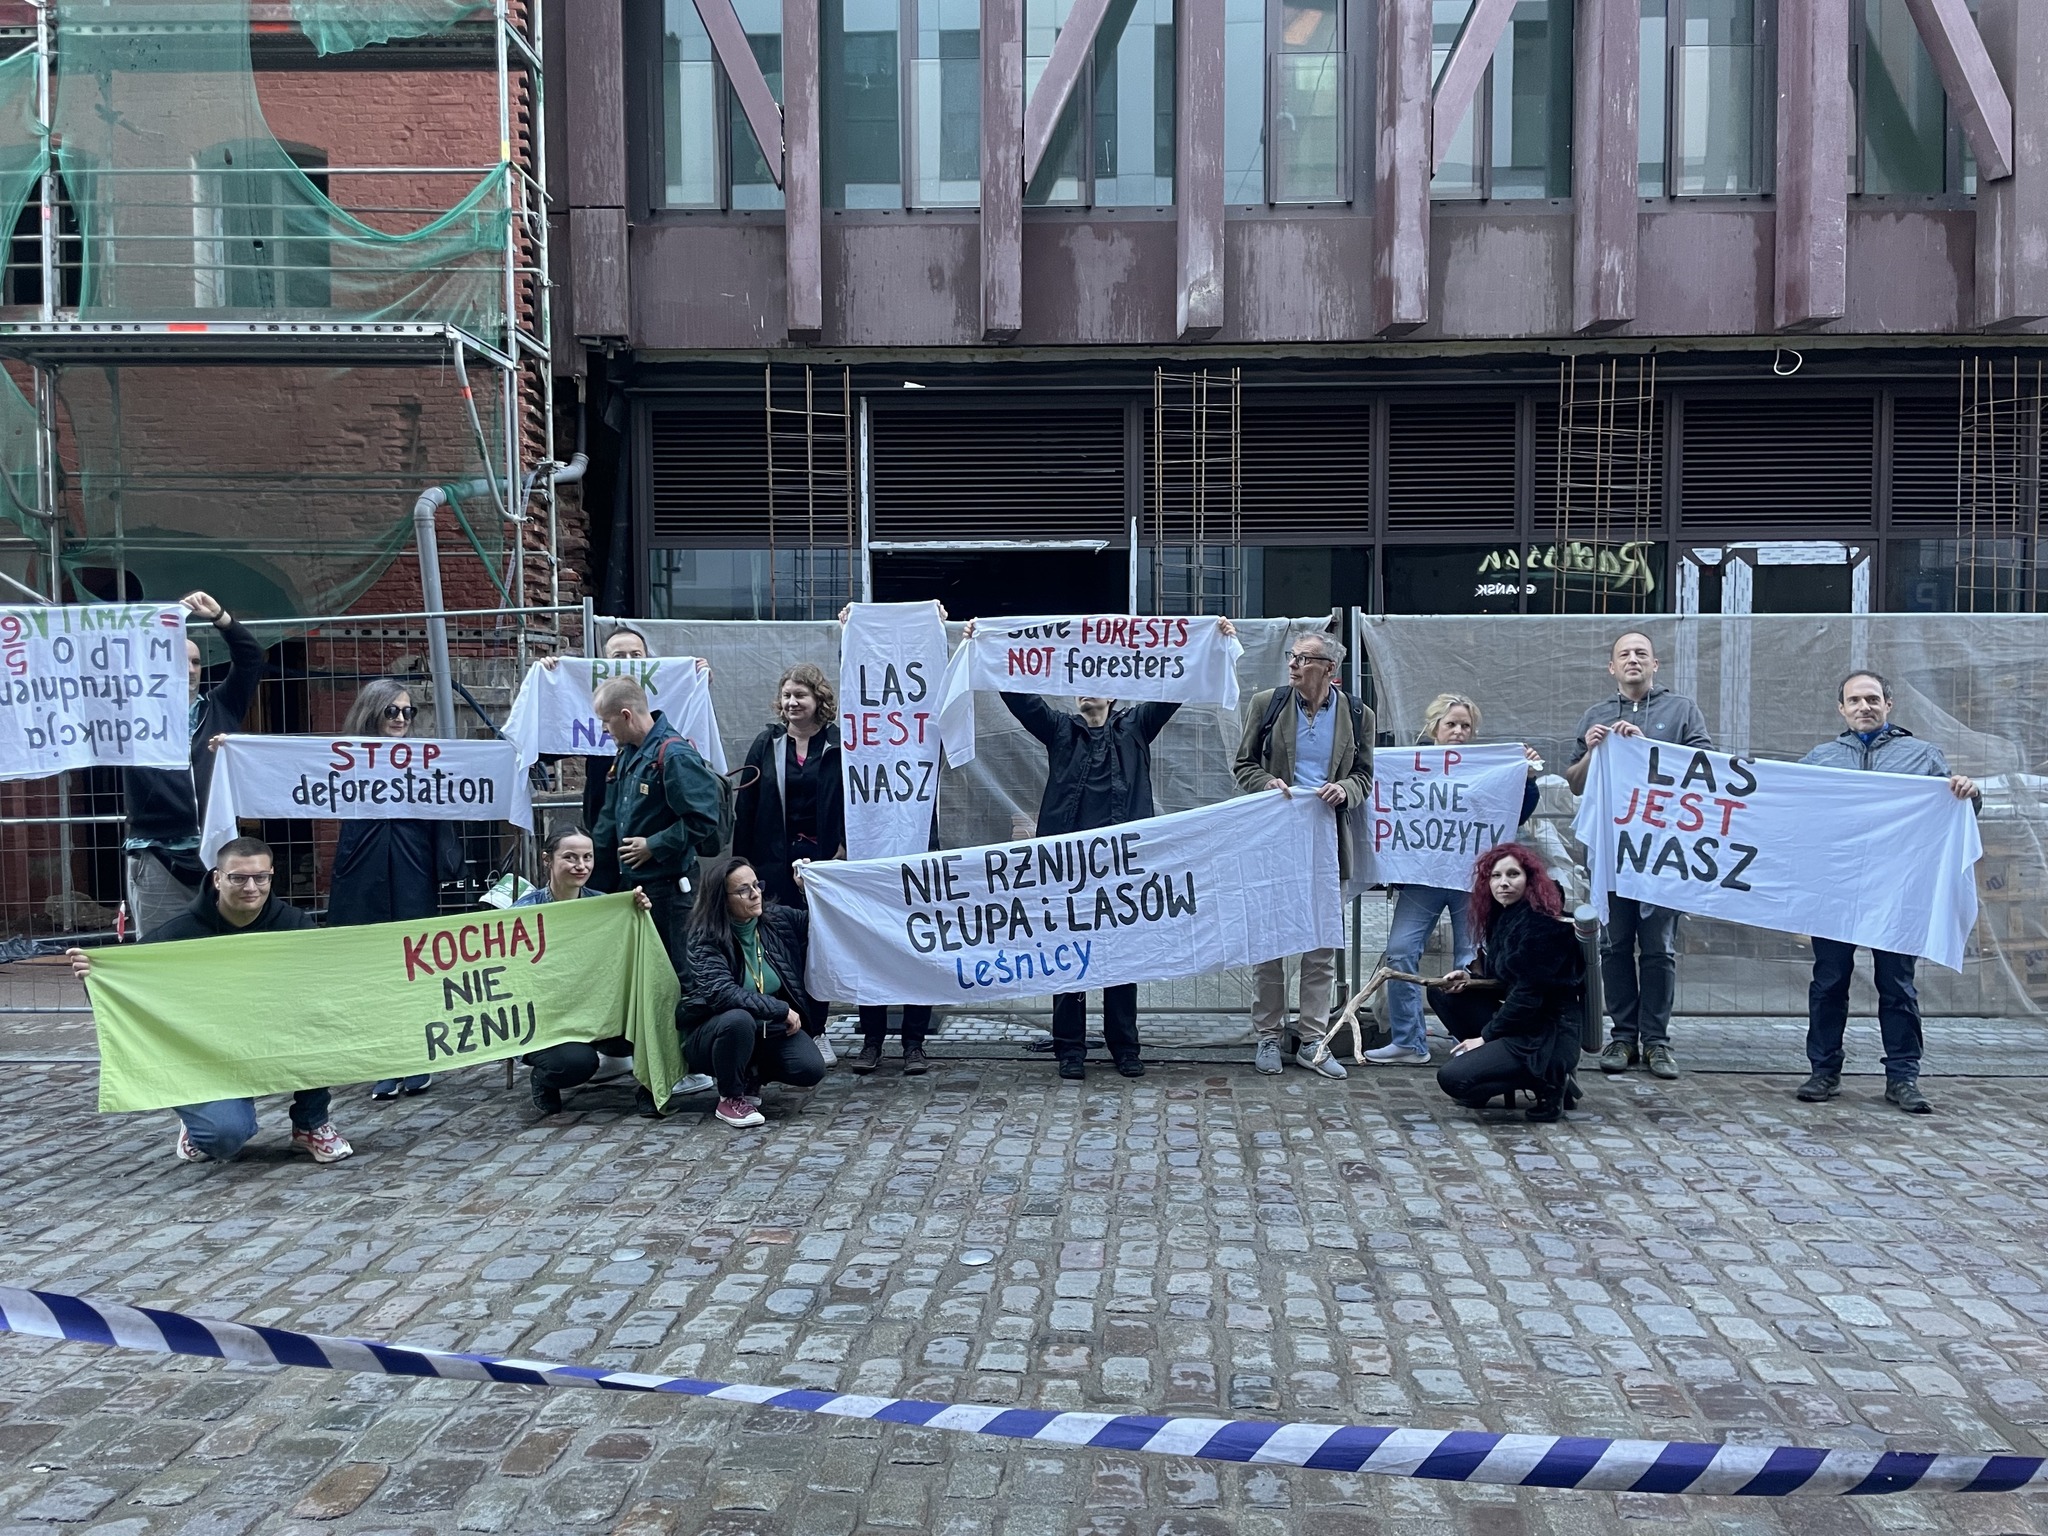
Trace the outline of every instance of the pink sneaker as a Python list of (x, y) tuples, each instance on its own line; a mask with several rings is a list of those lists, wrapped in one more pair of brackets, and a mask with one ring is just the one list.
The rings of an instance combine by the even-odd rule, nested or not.
[(292, 1145), (307, 1150), (317, 1163), (329, 1164), (351, 1157), (354, 1150), (329, 1121), (310, 1131), (294, 1129), (292, 1133)]
[(713, 1112), (719, 1120), (736, 1128), (744, 1128), (765, 1124), (765, 1118), (754, 1106), (742, 1098), (723, 1098), (717, 1104)]
[(179, 1161), (191, 1163), (203, 1162), (211, 1160), (191, 1142), (188, 1131), (181, 1123), (174, 1153)]

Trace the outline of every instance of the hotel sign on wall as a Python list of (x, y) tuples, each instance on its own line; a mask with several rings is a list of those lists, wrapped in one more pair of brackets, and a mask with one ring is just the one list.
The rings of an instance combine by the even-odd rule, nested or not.
[(1488, 550), (1478, 563), (1475, 596), (1515, 596), (1519, 585), (1531, 595), (1537, 591), (1534, 578), (1540, 574), (1588, 575), (1601, 577), (1610, 592), (1649, 595), (1655, 591), (1655, 576), (1648, 562), (1649, 541), (1599, 545), (1578, 541), (1529, 546), (1526, 553), (1513, 545)]

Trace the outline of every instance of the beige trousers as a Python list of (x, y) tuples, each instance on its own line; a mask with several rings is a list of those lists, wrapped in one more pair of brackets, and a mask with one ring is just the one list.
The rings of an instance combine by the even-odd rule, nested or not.
[[(1299, 1034), (1313, 1030), (1318, 1036), (1329, 1025), (1335, 984), (1341, 954), (1337, 948), (1310, 951), (1299, 957)], [(1287, 1023), (1287, 959), (1278, 959), (1257, 964), (1254, 969), (1253, 1028), (1260, 1037), (1281, 1035)]]

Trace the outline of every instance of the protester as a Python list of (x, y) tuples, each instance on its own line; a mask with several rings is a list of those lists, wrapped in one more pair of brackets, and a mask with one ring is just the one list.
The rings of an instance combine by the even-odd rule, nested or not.
[[(1952, 772), (1940, 748), (1889, 722), (1894, 700), (1888, 680), (1868, 670), (1851, 673), (1838, 688), (1838, 711), (1848, 726), (1836, 739), (1818, 745), (1801, 760), (1809, 766), (1945, 778), (1952, 794), (1981, 808), (1981, 791), (1972, 779)], [(1928, 1114), (1934, 1109), (1917, 1085), (1923, 1050), (1922, 1023), (1914, 980), (1915, 955), (1872, 950), (1888, 1102), (1909, 1113)], [(1822, 1103), (1839, 1093), (1848, 1005), (1856, 945), (1813, 935), (1814, 965), (1810, 987), (1807, 1053), (1813, 1073), (1795, 1093), (1800, 1102)]]
[(1473, 967), (1452, 972), (1431, 998), (1459, 1042), (1436, 1076), (1443, 1092), (1468, 1107), (1481, 1108), (1494, 1097), (1524, 1089), (1536, 1097), (1526, 1116), (1530, 1121), (1556, 1121), (1577, 1096), (1573, 1074), (1581, 1043), (1584, 965), (1578, 937), (1562, 916), (1562, 895), (1539, 857), (1519, 843), (1503, 843), (1480, 855), (1468, 901), (1468, 921), (1479, 951)]
[[(531, 1067), (530, 1095), (535, 1109), (544, 1116), (558, 1112), (562, 1108), (561, 1091), (595, 1080), (607, 1059), (614, 1067), (607, 1077), (626, 1076), (632, 1071), (632, 1042), (623, 1035), (586, 1042), (568, 1042), (540, 1050), (523, 1058)], [(545, 882), (519, 897), (512, 906), (526, 907), (601, 895), (588, 881), (595, 861), (593, 840), (581, 825), (556, 828), (541, 845), (542, 870)], [(708, 1079), (700, 1086), (686, 1081), (676, 1086), (678, 1092), (700, 1091), (710, 1086)], [(652, 909), (644, 890), (634, 892), (642, 911)]]
[[(607, 780), (612, 761), (609, 756), (585, 756), (582, 801), (583, 826), (595, 827), (603, 810)], [(602, 645), (602, 655), (608, 659), (644, 659), (650, 654), (644, 636), (628, 626), (619, 626), (608, 635)], [(609, 892), (618, 888), (617, 868), (606, 870), (598, 868), (593, 864), (591, 884), (596, 891)], [(554, 663), (557, 657), (544, 658), (544, 664)]]
[(608, 771), (606, 798), (595, 829), (596, 867), (616, 873), (621, 887), (645, 891), (669, 958), (687, 989), (687, 958), (682, 930), (687, 911), (684, 883), (695, 874), (698, 856), (719, 853), (722, 793), (717, 777), (699, 754), (659, 711), (651, 711), (645, 689), (629, 679), (613, 678), (600, 685), (593, 696), (593, 712), (618, 744)]
[(192, 616), (210, 622), (228, 646), (230, 662), (226, 677), (212, 690), (203, 690), (202, 651), (196, 639), (184, 639), (190, 688), (189, 733), (190, 770), (123, 768), (122, 785), (128, 825), (124, 847), (129, 918), (139, 938), (148, 938), (159, 925), (182, 916), (199, 894), (207, 873), (200, 855), (200, 821), (212, 774), (212, 753), (205, 747), (215, 736), (238, 730), (256, 694), (265, 663), (261, 644), (208, 594), (197, 590), (181, 600)]
[[(1374, 712), (1344, 692), (1336, 679), (1346, 648), (1330, 634), (1317, 632), (1299, 636), (1288, 656), (1290, 686), (1262, 691), (1252, 696), (1233, 769), (1240, 792), (1309, 790), (1336, 814), (1340, 878), (1348, 878), (1353, 865), (1352, 835), (1346, 810), (1364, 803), (1371, 791)], [(1254, 967), (1255, 1070), (1274, 1075), (1282, 1070), (1282, 1036), (1286, 1022), (1286, 962), (1277, 958)], [(1331, 947), (1299, 956), (1299, 1038), (1319, 1037), (1327, 1030), (1340, 951)], [(1330, 1078), (1344, 1078), (1347, 1070), (1330, 1054), (1314, 1065), (1296, 1049), (1296, 1061)]]
[[(1469, 892), (1445, 887), (1408, 885), (1391, 887), (1395, 900), (1386, 949), (1386, 965), (1413, 974), (1441, 913), (1449, 912), (1455, 967), (1470, 967), (1476, 952), (1468, 920)], [(1388, 981), (1387, 988), (1391, 1043), (1365, 1052), (1365, 1060), (1378, 1064), (1427, 1066), (1430, 1061), (1420, 988), (1413, 982)], [(1443, 692), (1428, 703), (1417, 745), (1453, 747), (1473, 742), (1479, 730), (1480, 712), (1476, 703), (1464, 695)], [(1538, 803), (1539, 753), (1524, 746), (1530, 769), (1517, 825), (1526, 822)]]
[[(329, 928), (428, 918), (439, 915), (441, 886), (462, 874), (463, 852), (458, 824), (449, 821), (398, 817), (383, 819), (342, 821), (335, 845), (327, 909)], [(364, 685), (343, 722), (342, 736), (403, 738), (409, 734), (417, 712), (406, 684), (386, 677)], [(427, 1092), (432, 1082), (428, 1074), (374, 1083), (370, 1098), (380, 1102)]]
[[(303, 931), (316, 926), (311, 916), (274, 895), (274, 858), (269, 845), (255, 838), (239, 837), (221, 846), (211, 876), (187, 910), (144, 935), (144, 942), (169, 942), (247, 932)], [(253, 1099), (234, 1099), (177, 1107), (181, 1125), (174, 1155), (184, 1162), (226, 1161), (256, 1135), (257, 1123)], [(306, 1150), (318, 1164), (334, 1163), (352, 1155), (353, 1149), (329, 1121), (330, 1088), (296, 1090), (290, 1112), (292, 1146)], [(83, 981), (92, 971), (90, 952), (74, 948), (68, 952), (74, 974)]]
[[(1056, 710), (1038, 693), (1000, 693), (1005, 707), (1047, 751), (1047, 772), (1036, 824), (1038, 837), (1063, 836), (1154, 816), (1150, 745), (1181, 708), (1178, 702), (1147, 702), (1121, 708), (1108, 697), (1082, 696), (1076, 699), (1078, 712)], [(1119, 1073), (1130, 1078), (1144, 1076), (1137, 1022), (1137, 986), (1129, 984), (1102, 989), (1103, 1041)], [(1052, 1044), (1061, 1079), (1085, 1078), (1086, 1032), (1086, 992), (1055, 994), (1052, 1015)], [(1236, 634), (1230, 619), (1216, 621), (1226, 638)], [(973, 638), (975, 623), (966, 625), (965, 639)]]
[(765, 1120), (751, 1096), (767, 1081), (808, 1088), (822, 1080), (826, 1066), (806, 1025), (823, 1014), (823, 1008), (805, 992), (803, 980), (807, 958), (808, 915), (803, 908), (765, 901), (762, 883), (752, 863), (736, 855), (722, 859), (708, 869), (689, 919), (689, 989), (681, 1010), (685, 1057), (693, 1070), (709, 1072), (716, 1080), (715, 1117), (734, 1128), (761, 1125)]
[[(1601, 967), (1605, 1002), (1613, 1033), (1598, 1062), (1603, 1073), (1620, 1073), (1641, 1062), (1657, 1078), (1674, 1079), (1680, 1074), (1669, 1043), (1670, 1020), (1676, 994), (1676, 911), (1613, 895), (1601, 937)], [(1590, 707), (1579, 720), (1574, 757), (1564, 776), (1573, 794), (1583, 794), (1592, 752), (1612, 733), (1708, 749), (1712, 743), (1697, 704), (1654, 683), (1659, 666), (1650, 638), (1633, 630), (1618, 637), (1611, 649), (1608, 670), (1617, 683), (1617, 694)]]

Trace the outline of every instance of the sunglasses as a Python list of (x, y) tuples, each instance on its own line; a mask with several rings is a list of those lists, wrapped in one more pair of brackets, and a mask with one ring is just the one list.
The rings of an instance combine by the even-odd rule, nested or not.
[(417, 707), (410, 705), (386, 705), (383, 710), (383, 718), (388, 721), (412, 721), (418, 713)]

